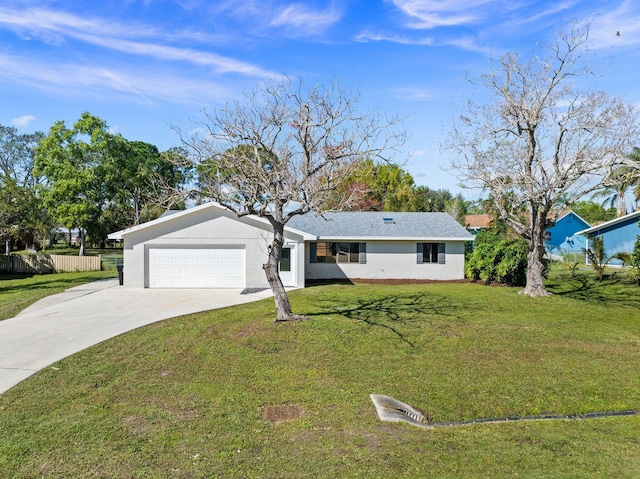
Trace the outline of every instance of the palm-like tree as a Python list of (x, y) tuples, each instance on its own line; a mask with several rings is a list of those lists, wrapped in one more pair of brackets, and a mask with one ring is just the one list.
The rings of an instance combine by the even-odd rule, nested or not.
[(599, 281), (602, 281), (605, 268), (612, 260), (617, 259), (626, 264), (631, 264), (631, 253), (625, 252), (619, 252), (607, 257), (604, 245), (604, 239), (599, 236), (591, 238), (591, 247), (586, 251), (588, 259), (592, 266), (598, 274)]
[(632, 187), (634, 182), (631, 177), (629, 167), (622, 166), (612, 172), (609, 178), (609, 186), (593, 194), (592, 199), (604, 198), (601, 205), (606, 208), (616, 208), (618, 217), (625, 215), (627, 212), (627, 192)]
[(630, 153), (625, 156), (625, 166), (629, 169), (628, 173), (633, 190), (636, 209), (640, 200), (640, 147), (634, 147)]
[(640, 148), (634, 147), (630, 153), (626, 155), (618, 168), (613, 171), (609, 177), (608, 186), (593, 195), (593, 198), (603, 198), (602, 207), (616, 208), (618, 217), (625, 215), (627, 212), (627, 195), (632, 188), (636, 208), (640, 199)]

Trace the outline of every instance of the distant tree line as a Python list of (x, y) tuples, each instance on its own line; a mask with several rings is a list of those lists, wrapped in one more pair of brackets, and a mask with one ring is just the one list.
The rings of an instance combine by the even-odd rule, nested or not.
[[(154, 145), (140, 141), (133, 141), (111, 132), (106, 121), (85, 112), (72, 127), (61, 121), (56, 122), (47, 133), (20, 134), (15, 128), (0, 125), (0, 241), (17, 249), (40, 246), (51, 241), (55, 231), (61, 229), (78, 229), (79, 253), (83, 254), (87, 243), (104, 248), (108, 233), (157, 218), (167, 209), (184, 209), (188, 201), (201, 202), (210, 199), (201, 194), (212, 180), (211, 168), (195, 168), (185, 149), (177, 147), (161, 152)], [(327, 208), (367, 211), (447, 212), (464, 225), (464, 215), (486, 213), (499, 217), (493, 198), (470, 201), (445, 189), (434, 189), (416, 183), (413, 177), (401, 165), (364, 158), (358, 161), (348, 174), (336, 187), (334, 204), (330, 195), (327, 201)], [(634, 148), (627, 156), (627, 163), (612, 177), (620, 180), (618, 184), (611, 183), (587, 200), (569, 201), (563, 198), (555, 208), (570, 208), (591, 224), (612, 219), (626, 211), (619, 207), (624, 199), (633, 198), (624, 205), (636, 205), (640, 197), (640, 149)]]
[(155, 218), (168, 208), (185, 206), (184, 192), (192, 177), (191, 168), (179, 158), (185, 153), (177, 147), (161, 153), (156, 146), (144, 142), (127, 140), (122, 135), (112, 133), (105, 121), (86, 112), (71, 128), (61, 121), (55, 123), (47, 133), (21, 134), (13, 127), (0, 126), (0, 239), (9, 251), (11, 243), (18, 249), (39, 246), (50, 241), (58, 228), (78, 229), (80, 246), (79, 254), (83, 255), (87, 237), (93, 245), (104, 247), (108, 233)]

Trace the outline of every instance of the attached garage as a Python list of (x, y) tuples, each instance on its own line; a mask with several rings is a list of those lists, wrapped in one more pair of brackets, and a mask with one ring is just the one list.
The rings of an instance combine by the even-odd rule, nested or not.
[(194, 247), (148, 246), (148, 261), (147, 284), (149, 288), (244, 288), (246, 284), (246, 257), (245, 248), (235, 247)]

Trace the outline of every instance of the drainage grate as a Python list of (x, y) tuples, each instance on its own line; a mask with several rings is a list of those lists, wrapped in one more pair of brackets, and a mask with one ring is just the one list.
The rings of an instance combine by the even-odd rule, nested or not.
[(424, 415), (407, 404), (388, 396), (376, 394), (370, 394), (370, 397), (376, 408), (380, 420), (391, 422), (406, 422), (424, 428), (433, 428), (429, 423), (430, 418), (425, 418)]
[(266, 421), (278, 422), (283, 421), (288, 421), (296, 419), (300, 417), (302, 413), (301, 407), (294, 405), (277, 405), (275, 406), (267, 406), (263, 407), (262, 414), (262, 419)]

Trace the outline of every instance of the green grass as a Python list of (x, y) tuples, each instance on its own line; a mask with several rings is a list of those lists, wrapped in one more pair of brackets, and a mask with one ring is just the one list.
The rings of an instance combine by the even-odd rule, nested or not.
[(41, 275), (27, 274), (0, 274), (0, 321), (13, 317), (28, 306), (47, 296), (58, 293), (75, 286), (96, 280), (113, 277), (117, 274), (115, 270), (105, 271), (79, 272)]
[[(55, 364), (0, 396), (0, 476), (18, 478), (45, 477), (203, 477), (248, 478), (423, 477), (640, 478), (640, 417), (505, 423), (423, 430), (407, 424), (379, 423), (368, 393), (387, 394), (428, 412), (436, 422), (516, 415), (552, 413), (569, 414), (640, 409), (640, 289), (624, 278), (598, 283), (590, 272), (569, 280), (557, 272), (548, 281), (553, 297), (535, 299), (519, 296), (516, 289), (489, 287), (474, 284), (384, 285), (323, 285), (290, 293), (294, 310), (312, 319), (296, 324), (273, 324), (274, 308), (270, 300), (164, 321), (115, 338)], [(261, 420), (262, 406), (294, 403), (304, 411), (301, 419), (277, 424)]]

